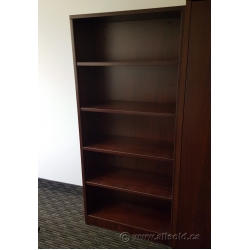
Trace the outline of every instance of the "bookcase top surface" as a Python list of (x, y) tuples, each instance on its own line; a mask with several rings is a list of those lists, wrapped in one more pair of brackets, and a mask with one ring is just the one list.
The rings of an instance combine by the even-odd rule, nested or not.
[(165, 7), (161, 8), (143, 9), (135, 10), (119, 11), (113, 12), (95, 13), (85, 14), (73, 15), (69, 15), (70, 19), (99, 19), (99, 21), (111, 21), (109, 22), (116, 21), (131, 21), (135, 20), (152, 19), (166, 18), (173, 17), (180, 17), (181, 13), (185, 8), (185, 6), (180, 6), (176, 7)]

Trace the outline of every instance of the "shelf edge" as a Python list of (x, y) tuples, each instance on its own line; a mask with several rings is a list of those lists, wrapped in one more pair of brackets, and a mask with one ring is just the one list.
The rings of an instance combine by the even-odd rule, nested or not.
[(147, 193), (140, 192), (127, 189), (125, 189), (108, 185), (100, 184), (90, 181), (86, 181), (85, 183), (90, 186), (94, 186), (98, 187), (103, 188), (114, 190), (121, 191), (119, 192), (124, 192), (128, 193), (141, 195), (144, 196), (153, 198), (158, 199), (169, 201), (173, 200), (172, 199), (172, 197), (167, 197), (156, 195), (151, 194)]

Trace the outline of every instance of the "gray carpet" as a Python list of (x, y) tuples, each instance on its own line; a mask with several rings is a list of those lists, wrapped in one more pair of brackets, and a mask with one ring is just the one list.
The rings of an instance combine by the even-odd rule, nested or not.
[(84, 223), (82, 187), (40, 179), (38, 179), (38, 198), (39, 200), (38, 213), (40, 231), (38, 235), (38, 249), (79, 249), (92, 248), (97, 249), (101, 248), (106, 249), (112, 248), (117, 249), (124, 249), (128, 248), (137, 249), (161, 249), (168, 248), (168, 246), (145, 240), (138, 240), (132, 239), (128, 242), (122, 242), (119, 237), (120, 233), (93, 226), (89, 226)]

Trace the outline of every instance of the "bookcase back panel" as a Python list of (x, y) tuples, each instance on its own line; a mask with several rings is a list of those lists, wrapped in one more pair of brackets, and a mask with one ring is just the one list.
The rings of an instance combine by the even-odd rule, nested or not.
[(96, 69), (97, 75), (96, 79), (97, 87), (98, 99), (111, 100), (136, 101), (147, 102), (175, 103), (176, 99), (177, 80), (178, 72), (178, 66), (122, 66), (120, 67), (103, 67)]
[(107, 136), (122, 136), (136, 138), (153, 140), (170, 142), (174, 143), (174, 137), (175, 121), (174, 117), (167, 118), (165, 117), (143, 116), (133, 115), (113, 114), (97, 113), (93, 113), (83, 112), (82, 117), (83, 131), (86, 139), (87, 139), (86, 143), (89, 143), (96, 139), (98, 140), (98, 137)]
[(120, 168), (124, 169), (142, 171), (146, 173), (159, 174), (163, 176), (167, 176), (171, 177), (173, 174), (173, 161), (166, 162), (139, 158), (116, 155), (96, 152), (91, 152), (85, 151), (84, 156), (86, 175), (86, 181), (94, 177), (100, 173), (104, 172), (110, 168), (110, 167), (115, 168)]
[(159, 211), (163, 211), (165, 210), (166, 215), (171, 209), (171, 202), (142, 196), (133, 194), (126, 193), (122, 193), (118, 191), (100, 188), (98, 187), (87, 186), (88, 202), (89, 200), (88, 207), (88, 212), (89, 214), (93, 212), (98, 211), (100, 208), (113, 203), (132, 203), (136, 205), (138, 205), (142, 208), (145, 207), (143, 208), (159, 209)]
[(95, 59), (95, 55), (94, 53), (95, 49), (94, 44), (95, 46), (95, 40), (94, 25), (90, 22), (87, 20), (80, 19), (78, 20), (74, 20), (73, 22), (74, 36), (74, 40), (75, 56), (76, 62), (81, 61), (94, 61)]
[(77, 61), (102, 61), (137, 60), (157, 60), (178, 59), (180, 39), (180, 27), (181, 19), (179, 18), (168, 18), (145, 20), (110, 22), (102, 22), (87, 20), (74, 20), (75, 46), (76, 49)]
[(97, 101), (97, 97), (96, 80), (96, 69), (93, 67), (78, 67), (77, 70), (78, 90), (78, 94), (79, 98), (80, 106), (81, 107), (87, 104), (93, 103)]
[(97, 35), (95, 42), (96, 54), (96, 59), (101, 61), (128, 60), (155, 60), (174, 59), (178, 58), (179, 48), (180, 24), (180, 19), (174, 18), (168, 19), (147, 20), (124, 22), (113, 22), (100, 24), (96, 27)]
[(129, 101), (144, 102), (167, 103), (175, 103), (176, 101), (178, 66), (117, 66), (115, 67), (78, 67), (78, 86), (80, 105), (82, 106), (96, 102), (105, 101)]

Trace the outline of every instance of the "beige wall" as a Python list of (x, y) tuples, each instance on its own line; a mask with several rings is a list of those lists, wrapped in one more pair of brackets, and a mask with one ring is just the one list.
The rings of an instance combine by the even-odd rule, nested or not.
[(70, 34), (69, 15), (91, 13), (119, 11), (127, 10), (153, 8), (185, 5), (186, 0), (39, 0), (38, 20), (39, 24), (38, 31), (38, 50), (39, 54), (38, 67), (39, 97), (39, 154), (38, 177), (78, 185), (82, 185), (81, 176), (79, 139), (78, 132), (77, 112), (75, 92), (71, 42)]

